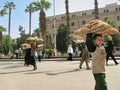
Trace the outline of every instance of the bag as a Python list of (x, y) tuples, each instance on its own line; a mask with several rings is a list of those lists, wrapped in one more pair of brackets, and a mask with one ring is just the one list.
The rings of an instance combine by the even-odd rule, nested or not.
[(92, 33), (88, 33), (86, 39), (86, 44), (89, 52), (94, 52), (96, 50), (96, 46), (94, 45), (93, 38), (93, 34)]

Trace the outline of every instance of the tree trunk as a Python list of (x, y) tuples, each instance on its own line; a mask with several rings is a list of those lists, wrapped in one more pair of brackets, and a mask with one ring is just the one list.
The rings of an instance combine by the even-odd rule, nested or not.
[(93, 1), (95, 2), (95, 19), (99, 19), (99, 12), (98, 5), (98, 1), (97, 0)]
[(9, 8), (9, 17), (8, 28), (8, 35), (10, 38), (10, 32), (11, 20), (11, 8)]
[(65, 0), (66, 8), (66, 19), (67, 31), (67, 40), (69, 45), (70, 43), (70, 36), (69, 38), (70, 32), (70, 26), (69, 22), (70, 24), (69, 11), (68, 0)]
[(2, 31), (0, 31), (0, 47), (2, 44)]
[(40, 21), (39, 25), (41, 30), (43, 41), (44, 39), (44, 48), (43, 48), (45, 52), (46, 46), (46, 15), (44, 11), (45, 10), (41, 10), (40, 15), (40, 20), (38, 21)]
[(33, 13), (29, 12), (29, 35), (31, 35), (31, 20), (32, 14)]

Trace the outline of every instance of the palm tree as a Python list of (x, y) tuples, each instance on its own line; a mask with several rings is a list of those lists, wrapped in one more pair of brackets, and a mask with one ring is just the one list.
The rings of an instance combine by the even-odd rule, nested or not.
[(95, 4), (95, 19), (99, 19), (99, 12), (98, 5), (98, 1), (96, 0), (94, 0)]
[(41, 33), (40, 30), (41, 32), (40, 28), (36, 28), (34, 31), (34, 34), (38, 36), (39, 37), (41, 37)]
[[(0, 27), (0, 44), (2, 40), (2, 31), (5, 31), (7, 29), (1, 26)], [(1, 9), (3, 10), (0, 10), (0, 16), (5, 16), (3, 15), (7, 14), (5, 9)]]
[(69, 13), (69, 9), (68, 0), (65, 0), (66, 12), (66, 19), (67, 31), (67, 40), (69, 45), (70, 43), (70, 36), (69, 38), (70, 32), (70, 22)]
[(0, 45), (2, 42), (2, 32), (5, 32), (6, 30), (7, 29), (2, 26), (0, 26)]
[(34, 8), (32, 3), (28, 5), (25, 10), (26, 13), (29, 13), (29, 35), (31, 35), (31, 23), (32, 13), (36, 10), (35, 6)]
[(3, 15), (7, 14), (5, 9), (1, 9), (3, 10), (0, 10), (0, 16), (5, 16)]
[(45, 0), (41, 0), (39, 1), (33, 2), (34, 6), (36, 7), (36, 11), (40, 10), (38, 11), (40, 11), (39, 16), (39, 26), (41, 30), (43, 41), (44, 39), (44, 51), (46, 48), (46, 14), (44, 10), (45, 10), (49, 9), (51, 5), (50, 2), (49, 2)]
[(5, 4), (4, 8), (7, 9), (8, 9), (9, 13), (8, 11), (9, 16), (8, 27), (8, 34), (10, 37), (10, 32), (11, 20), (11, 13), (12, 9), (15, 9), (15, 5), (14, 2), (9, 2), (5, 3)]

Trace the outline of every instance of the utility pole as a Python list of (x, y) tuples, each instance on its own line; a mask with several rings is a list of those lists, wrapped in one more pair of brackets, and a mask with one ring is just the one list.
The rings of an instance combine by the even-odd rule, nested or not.
[(56, 20), (55, 16), (56, 18), (55, 13), (55, 0), (53, 0), (53, 8), (54, 20), (54, 51), (55, 57), (57, 55), (56, 42), (56, 32), (57, 34), (56, 29)]

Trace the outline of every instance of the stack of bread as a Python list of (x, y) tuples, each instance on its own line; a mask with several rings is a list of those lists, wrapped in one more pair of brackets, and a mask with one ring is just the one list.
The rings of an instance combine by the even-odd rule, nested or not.
[(118, 30), (114, 28), (110, 25), (100, 20), (96, 19), (91, 21), (89, 22), (91, 23), (83, 25), (83, 27), (75, 31), (74, 32), (73, 34), (78, 36), (85, 37), (87, 33), (101, 34), (104, 36), (111, 35), (118, 33)]

